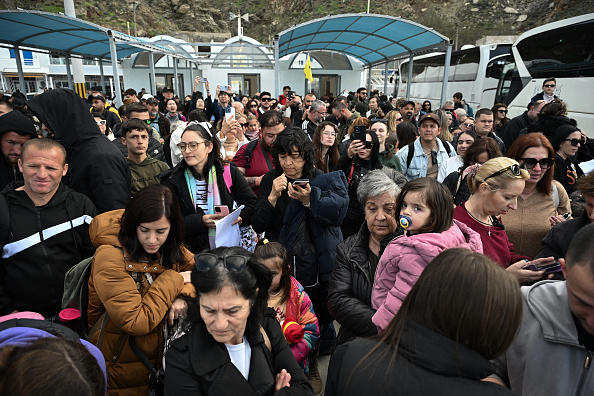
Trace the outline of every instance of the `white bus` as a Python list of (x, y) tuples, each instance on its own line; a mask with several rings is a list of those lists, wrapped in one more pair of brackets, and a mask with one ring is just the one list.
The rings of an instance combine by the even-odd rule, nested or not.
[(525, 111), (533, 96), (542, 91), (543, 80), (553, 76), (557, 81), (555, 94), (567, 104), (570, 117), (576, 119), (579, 127), (594, 137), (594, 14), (588, 14), (547, 24), (526, 32), (519, 37), (512, 47), (512, 54), (504, 66), (497, 90), (496, 101), (508, 104), (508, 117), (516, 116)]
[[(482, 107), (490, 108), (494, 105), (496, 89), (506, 60), (510, 53), (511, 44), (490, 44), (453, 52), (451, 58), (446, 96), (446, 100), (451, 101), (454, 93), (461, 92), (466, 102), (472, 106), (475, 112)], [(413, 62), (412, 83), (410, 91), (410, 100), (421, 102), (428, 99), (432, 104), (432, 108), (437, 110), (440, 106), (442, 87), (444, 77), (445, 53), (415, 57)], [(400, 80), (397, 97), (406, 97), (408, 81), (409, 62), (408, 60), (401, 63), (399, 72)]]

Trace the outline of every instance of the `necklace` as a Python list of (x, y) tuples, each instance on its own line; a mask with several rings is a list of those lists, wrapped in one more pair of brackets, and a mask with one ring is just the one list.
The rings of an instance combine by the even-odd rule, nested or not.
[(489, 217), (489, 222), (484, 222), (480, 220), (476, 217), (465, 207), (465, 208), (467, 212), (470, 216), (472, 218), (479, 223), (487, 227), (488, 229), (488, 234), (489, 238), (491, 236), (491, 232), (490, 229), (492, 226), (492, 220), (490, 216)]

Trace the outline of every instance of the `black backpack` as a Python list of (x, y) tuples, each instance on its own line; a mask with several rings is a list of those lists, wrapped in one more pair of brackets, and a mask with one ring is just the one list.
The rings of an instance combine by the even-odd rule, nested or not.
[(259, 139), (255, 139), (255, 140), (250, 141), (247, 145), (246, 149), (244, 153), (244, 157), (246, 162), (246, 169), (251, 167), (250, 164), (250, 160), (253, 155), (255, 148), (258, 143)]
[[(414, 142), (411, 142), (408, 146), (407, 166), (407, 170), (409, 168), (411, 163), (414, 156)], [(441, 141), (448, 155), (452, 154), (451, 153), (451, 148), (449, 144), (449, 143), (443, 141), (439, 138), (436, 138)]]

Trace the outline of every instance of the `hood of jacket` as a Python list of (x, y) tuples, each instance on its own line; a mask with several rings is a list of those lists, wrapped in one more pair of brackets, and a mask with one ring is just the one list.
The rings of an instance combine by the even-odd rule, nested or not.
[(576, 327), (570, 309), (566, 308), (552, 310), (553, 307), (569, 307), (568, 298), (566, 285), (565, 281), (541, 281), (530, 287), (522, 287), (522, 294), (524, 295), (525, 303), (531, 313), (539, 323), (544, 337), (547, 341), (558, 342), (577, 346), (580, 345)]
[(122, 247), (118, 239), (118, 235), (121, 225), (121, 218), (124, 212), (124, 209), (119, 209), (117, 210), (109, 211), (96, 216), (92, 221), (89, 228), (89, 232), (91, 241), (96, 248), (102, 245), (110, 245), (120, 247)]
[(464, 224), (454, 219), (452, 227), (441, 233), (422, 233), (409, 236), (401, 236), (399, 239), (399, 244), (414, 249), (418, 255), (422, 257), (429, 262), (444, 250), (455, 247), (466, 248), (474, 252), (483, 253), (483, 246), (479, 234)]
[(29, 100), (25, 103), (39, 119), (54, 135), (56, 140), (60, 141), (67, 149), (72, 149), (79, 143), (87, 139), (96, 138), (102, 135), (87, 106), (84, 100), (80, 97), (72, 90), (59, 88), (48, 91)]

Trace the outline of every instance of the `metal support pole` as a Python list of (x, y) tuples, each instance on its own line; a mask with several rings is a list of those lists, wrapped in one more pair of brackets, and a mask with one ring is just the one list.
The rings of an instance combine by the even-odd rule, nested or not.
[(174, 74), (173, 87), (174, 91), (178, 96), (178, 97), (182, 98), (181, 93), (179, 88), (180, 84), (179, 85), (178, 68), (178, 59), (175, 57), (173, 57)]
[(384, 80), (384, 85), (383, 94), (387, 95), (388, 80), (389, 66), (389, 62), (387, 62), (385, 63)]
[(101, 59), (99, 59), (100, 73), (100, 84), (103, 90), (105, 91), (105, 80), (104, 69), (103, 60)]
[(149, 52), (150, 74), (150, 84), (149, 91), (152, 95), (156, 95), (156, 86), (155, 67), (154, 54), (151, 50), (151, 52)]
[(110, 46), (111, 60), (113, 72), (115, 89), (114, 96), (114, 103), (117, 108), (123, 104), (121, 96), (121, 92), (119, 76), (118, 72), (117, 59), (117, 54), (115, 41), (113, 37), (113, 32), (110, 30), (108, 30), (108, 34)]
[(280, 92), (280, 80), (279, 57), (279, 37), (277, 34), (274, 38), (274, 61), (275, 83), (275, 97), (278, 98), (282, 92)]
[(413, 68), (414, 58), (412, 54), (410, 54), (409, 58), (409, 62), (408, 67), (409, 65), (407, 84), (406, 96), (407, 100), (410, 100), (410, 93), (411, 89), (412, 81)]
[(2, 72), (0, 72), (0, 81), (2, 85), (2, 89), (3, 91), (7, 91), (7, 84), (5, 80), (5, 78)]
[(23, 70), (21, 57), (20, 52), (20, 47), (17, 45), (15, 45), (14, 48), (15, 59), (17, 67), (19, 82), (21, 92), (26, 95), (26, 87), (24, 78), (24, 74)]
[(442, 86), (441, 99), (440, 107), (443, 108), (445, 102), (447, 97), (447, 90), (449, 75), (453, 43), (454, 42), (450, 41), (447, 47), (444, 66), (444, 74)]
[(367, 85), (368, 97), (370, 97), (371, 93), (371, 77), (372, 69), (371, 64), (368, 68), (368, 74)]
[(194, 71), (193, 69), (194, 63), (190, 61), (191, 62), (186, 61), (186, 64), (189, 63), (190, 75), (190, 81), (192, 87), (194, 83)]
[(68, 85), (69, 89), (75, 90), (75, 88), (72, 75), (71, 66), (71, 61), (70, 56), (68, 53), (65, 57), (66, 68), (66, 72), (68, 81)]

